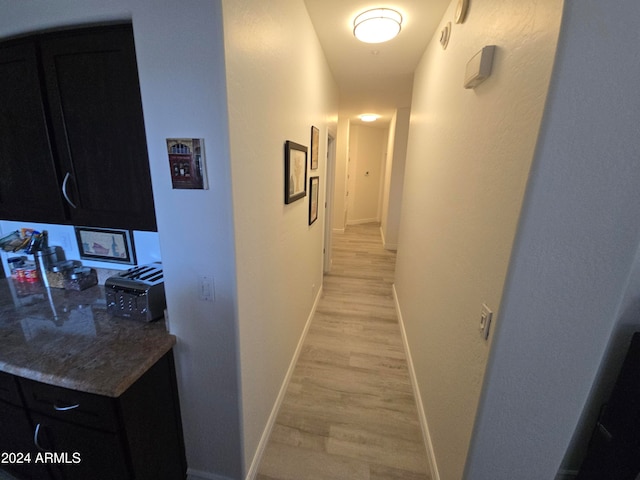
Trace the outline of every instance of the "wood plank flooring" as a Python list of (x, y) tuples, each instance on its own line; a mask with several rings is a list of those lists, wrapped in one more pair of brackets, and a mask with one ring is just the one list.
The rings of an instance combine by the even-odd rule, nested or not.
[(378, 224), (348, 226), (346, 233), (333, 236), (333, 264), (331, 273), (325, 276), (322, 296), (310, 327), (258, 471), (257, 480), (430, 480), (426, 451), (422, 437), (391, 289), (395, 266), (395, 254), (383, 248)]

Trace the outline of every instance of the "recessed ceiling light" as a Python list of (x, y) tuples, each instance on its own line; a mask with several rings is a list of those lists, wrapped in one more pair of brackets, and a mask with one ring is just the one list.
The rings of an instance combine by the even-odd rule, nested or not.
[(353, 32), (356, 38), (366, 43), (379, 43), (388, 41), (398, 35), (401, 29), (402, 15), (398, 12), (394, 10), (385, 8), (378, 8), (365, 11), (357, 16), (354, 21), (354, 27)]
[(362, 114), (358, 117), (364, 122), (373, 122), (380, 118), (380, 115), (374, 114)]

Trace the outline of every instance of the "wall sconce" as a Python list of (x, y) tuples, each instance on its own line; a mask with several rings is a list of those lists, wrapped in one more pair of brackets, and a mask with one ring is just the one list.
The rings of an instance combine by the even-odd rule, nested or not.
[(361, 41), (367, 43), (381, 43), (390, 40), (398, 35), (401, 29), (402, 19), (402, 15), (398, 12), (394, 10), (385, 8), (378, 8), (365, 11), (357, 16), (354, 20), (354, 27), (353, 32), (355, 37)]

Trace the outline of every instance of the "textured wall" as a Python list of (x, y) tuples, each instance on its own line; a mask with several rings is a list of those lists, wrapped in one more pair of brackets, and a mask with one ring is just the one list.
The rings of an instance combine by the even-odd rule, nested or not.
[[(558, 0), (533, 1), (505, 0), (500, 2), (472, 2), (464, 24), (453, 24), (453, 13), (457, 2), (453, 1), (440, 25), (452, 22), (451, 37), (446, 51), (441, 48), (438, 33), (428, 47), (415, 75), (397, 263), (396, 286), (440, 478), (444, 480), (461, 479), (470, 441), (491, 341), (485, 342), (479, 335), (480, 310), (484, 301), (494, 310), (494, 327), (500, 327), (502, 293), (547, 92), (559, 29), (562, 2)], [(485, 45), (497, 45), (491, 78), (474, 90), (462, 88), (466, 62)]]
[(616, 334), (628, 327), (627, 309), (637, 309), (637, 270), (633, 271), (640, 238), (637, 213), (640, 209), (640, 145), (637, 140), (637, 126), (640, 119), (640, 98), (634, 94), (640, 74), (637, 46), (640, 5), (632, 0), (604, 5), (596, 0), (566, 2), (556, 64), (536, 156), (502, 306), (468, 468), (468, 479), (530, 479), (553, 478), (591, 391), (609, 341), (620, 344)]

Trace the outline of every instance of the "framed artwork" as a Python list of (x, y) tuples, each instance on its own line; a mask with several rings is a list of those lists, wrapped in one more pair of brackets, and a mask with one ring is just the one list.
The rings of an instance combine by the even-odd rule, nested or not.
[(319, 187), (319, 177), (315, 176), (310, 178), (309, 187), (310, 192), (309, 215), (309, 225), (313, 224), (317, 220), (318, 216)]
[(285, 204), (289, 204), (306, 196), (307, 168), (307, 147), (290, 141), (286, 141), (285, 146)]
[(166, 140), (172, 184), (173, 189), (208, 189), (208, 180), (205, 167), (206, 163), (204, 148), (204, 139), (190, 138), (170, 138)]
[(127, 230), (108, 229), (88, 227), (75, 227), (75, 232), (81, 259), (101, 261), (128, 264), (135, 264), (135, 254), (131, 231)]
[(318, 168), (318, 162), (319, 140), (319, 129), (313, 125), (311, 128), (311, 169), (314, 170)]

